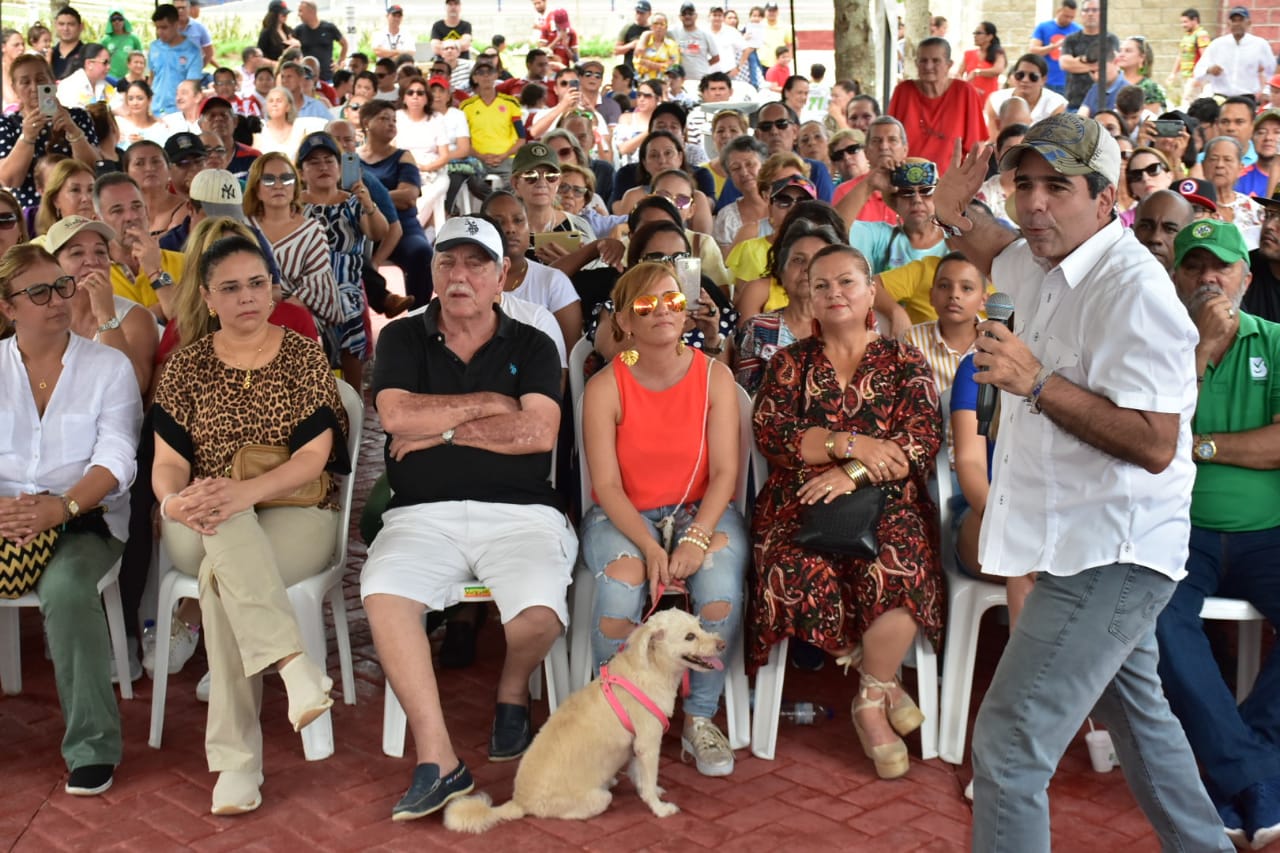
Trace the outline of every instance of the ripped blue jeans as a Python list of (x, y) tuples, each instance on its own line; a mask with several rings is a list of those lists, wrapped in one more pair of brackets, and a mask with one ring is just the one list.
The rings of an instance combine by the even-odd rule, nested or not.
[[(592, 619), (592, 652), (596, 668), (616, 653), (625, 639), (604, 636), (599, 623), (602, 618), (624, 619), (638, 624), (647, 610), (649, 591), (648, 582), (633, 585), (606, 575), (605, 567), (621, 558), (632, 557), (643, 560), (641, 550), (616, 528), (599, 506), (594, 506), (582, 522), (581, 543), (584, 562), (596, 580)], [(708, 552), (702, 567), (686, 580), (693, 613), (700, 614), (704, 606), (726, 601), (731, 609), (725, 619), (713, 621), (701, 618), (703, 628), (718, 634), (726, 643), (725, 664), (738, 639), (742, 624), (745, 575), (750, 559), (751, 549), (744, 519), (734, 506), (729, 505), (714, 530), (728, 538), (725, 547)], [(685, 715), (713, 717), (717, 710), (725, 679), (725, 670), (691, 674), (689, 695), (684, 702)], [(696, 515), (700, 504), (693, 503), (676, 512), (673, 542), (677, 541)], [(662, 541), (656, 524), (674, 509), (668, 506), (641, 512), (657, 540)]]

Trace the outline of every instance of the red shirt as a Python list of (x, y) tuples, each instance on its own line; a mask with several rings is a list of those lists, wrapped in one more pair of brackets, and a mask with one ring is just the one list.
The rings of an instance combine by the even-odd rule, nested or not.
[(971, 84), (961, 80), (951, 80), (943, 94), (934, 98), (924, 98), (914, 80), (904, 80), (896, 86), (886, 112), (901, 121), (906, 130), (910, 156), (924, 158), (935, 163), (940, 175), (949, 168), (955, 139), (961, 139), (963, 153), (988, 137), (981, 97)]
[[(873, 191), (856, 218), (857, 221), (876, 222), (883, 222), (894, 227), (899, 224), (899, 218), (897, 214), (884, 200), (878, 191)], [(865, 175), (857, 178), (841, 182), (836, 188), (833, 194), (832, 205), (836, 204), (852, 189), (869, 176)]]
[(766, 81), (774, 84), (781, 89), (792, 74), (789, 63), (783, 62), (771, 66), (765, 74)]

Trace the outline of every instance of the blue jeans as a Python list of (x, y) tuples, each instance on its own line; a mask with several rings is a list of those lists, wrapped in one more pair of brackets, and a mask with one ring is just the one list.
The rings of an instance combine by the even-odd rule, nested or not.
[(1187, 566), (1188, 574), (1179, 584), (1156, 626), (1160, 652), (1160, 674), (1171, 708), (1181, 721), (1204, 775), (1209, 792), (1218, 802), (1226, 802), (1254, 783), (1280, 775), (1280, 655), (1270, 655), (1246, 701), (1237, 708), (1233, 695), (1220, 676), (1199, 616), (1205, 598), (1214, 595), (1248, 600), (1274, 624), (1280, 624), (1280, 528), (1240, 533), (1224, 533), (1193, 527), (1190, 541), (1191, 551)]
[(1199, 780), (1196, 764), (1180, 724), (1170, 711), (1157, 675), (1156, 620), (1176, 586), (1166, 577), (1139, 565), (1117, 563), (1091, 569), (1066, 578), (1041, 572), (1002, 657), (978, 714), (973, 741), (974, 803), (972, 849), (990, 853), (1036, 853), (1051, 850), (1047, 786), (1062, 755), (1090, 712), (1109, 729), (1129, 787), (1159, 836), (1164, 851), (1233, 851), (1218, 815)]
[[(648, 583), (633, 585), (605, 575), (606, 565), (625, 557), (643, 558), (641, 550), (617, 529), (599, 506), (594, 506), (583, 520), (581, 537), (583, 560), (596, 579), (593, 610), (592, 652), (597, 668), (616, 653), (626, 640), (605, 636), (598, 626), (601, 618), (615, 618), (639, 622), (644, 615), (649, 593)], [(715, 532), (724, 534), (729, 541), (723, 549), (708, 552), (701, 568), (686, 580), (694, 613), (700, 613), (706, 605), (728, 601), (731, 610), (725, 618), (717, 621), (701, 620), (704, 629), (719, 634), (726, 644), (726, 659), (730, 655), (741, 629), (745, 576), (750, 556), (750, 542), (743, 517), (731, 504), (722, 515)], [(727, 673), (723, 670), (691, 673), (690, 694), (682, 704), (686, 715), (710, 717), (716, 713)], [(700, 505), (695, 503), (686, 505), (676, 513), (674, 542), (693, 520)], [(675, 508), (662, 507), (642, 513), (658, 541), (662, 541), (655, 524)]]

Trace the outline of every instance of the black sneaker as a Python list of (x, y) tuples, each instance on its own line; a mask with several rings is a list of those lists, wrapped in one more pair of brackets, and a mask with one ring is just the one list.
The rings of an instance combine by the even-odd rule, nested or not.
[(533, 739), (528, 708), (524, 706), (498, 702), (492, 727), (489, 748), (489, 760), (496, 762), (510, 761), (519, 757), (527, 750)]
[(114, 766), (109, 764), (89, 765), (76, 768), (71, 771), (65, 787), (65, 793), (76, 796), (97, 796), (112, 787)]
[(419, 819), (440, 810), (452, 799), (470, 793), (474, 788), (473, 778), (464, 763), (460, 761), (457, 766), (447, 777), (440, 778), (438, 765), (431, 763), (418, 764), (415, 768), (410, 788), (393, 809), (392, 821), (405, 821)]

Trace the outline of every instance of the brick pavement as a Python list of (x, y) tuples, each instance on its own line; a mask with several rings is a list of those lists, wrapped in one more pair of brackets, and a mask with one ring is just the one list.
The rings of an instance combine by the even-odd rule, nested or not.
[[(223, 819), (208, 814), (213, 777), (205, 768), (202, 745), (205, 706), (194, 700), (194, 687), (204, 670), (203, 651), (170, 681), (164, 747), (155, 751), (146, 746), (151, 692), (148, 678), (136, 682), (133, 702), (121, 702), (126, 751), (113, 788), (100, 798), (77, 799), (62, 792), (66, 773), (57, 750), (63, 729), (49, 664), (42, 659), (38, 617), (34, 611), (23, 611), (24, 693), (0, 699), (4, 798), (0, 798), (0, 847), (19, 851), (322, 850), (594, 850), (758, 850), (965, 851), (971, 812), (961, 793), (970, 770), (918, 759), (904, 780), (881, 782), (859, 750), (846, 714), (855, 684), (829, 666), (820, 673), (787, 673), (786, 697), (821, 702), (836, 709), (836, 719), (809, 728), (781, 724), (775, 762), (761, 761), (740, 750), (735, 774), (725, 779), (705, 779), (681, 760), (678, 737), (666, 738), (659, 778), (682, 813), (664, 820), (655, 819), (623, 780), (612, 808), (594, 821), (572, 822), (526, 819), (475, 838), (445, 832), (437, 817), (403, 825), (390, 822), (390, 808), (408, 784), (412, 758), (392, 759), (380, 753), (383, 680), (358, 596), (357, 579), (365, 547), (353, 534), (346, 588), (359, 704), (334, 706), (336, 754), (326, 761), (308, 764), (286, 718), (286, 698), (279, 679), (268, 679), (262, 717), (266, 744), (264, 806), (254, 814)], [(1155, 851), (1158, 845), (1118, 773), (1093, 774), (1082, 738), (1076, 738), (1051, 787), (1055, 849), (1062, 851)], [(510, 793), (516, 763), (488, 764), (485, 756), (493, 690), (504, 649), (500, 630), (492, 618), (480, 635), (478, 662), (469, 670), (440, 672), (441, 690), (457, 751), (473, 770), (478, 786), (502, 802)], [(365, 493), (381, 467), (381, 435), (372, 412), (367, 419), (357, 495)], [(979, 655), (979, 690), (989, 677), (1006, 630), (990, 620)], [(336, 646), (331, 640), (330, 670), (337, 681)], [(535, 723), (545, 718), (545, 702), (535, 707)]]

